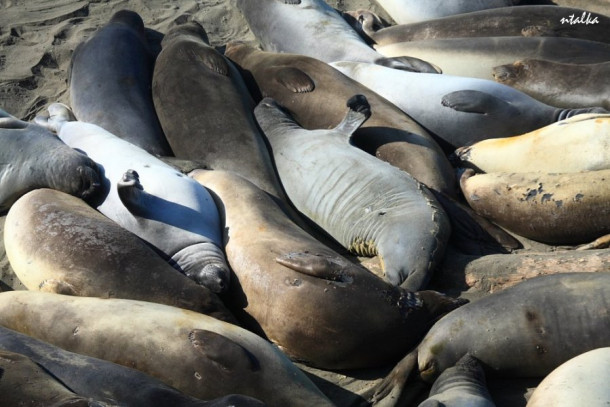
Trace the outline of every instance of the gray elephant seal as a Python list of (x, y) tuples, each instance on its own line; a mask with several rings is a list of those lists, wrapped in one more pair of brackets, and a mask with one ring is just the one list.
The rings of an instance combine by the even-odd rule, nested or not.
[(379, 255), (386, 279), (392, 283), (414, 291), (425, 287), (436, 264), (441, 258), (450, 233), (450, 225), (447, 216), (431, 193), (411, 176), (349, 144), (350, 135), (370, 116), (370, 108), (364, 96), (358, 95), (348, 100), (348, 112), (341, 123), (331, 130), (305, 130), (270, 98), (263, 99), (255, 110), (255, 116), (270, 144), (280, 179), (289, 198), (298, 210), (322, 228), (347, 249), (359, 255), (370, 256)]
[(5, 213), (18, 198), (29, 191), (38, 188), (52, 188), (88, 200), (94, 199), (101, 188), (101, 179), (98, 166), (93, 160), (69, 147), (47, 130), (35, 124), (22, 121), (0, 109), (0, 174), (0, 214)]
[(161, 303), (200, 312), (231, 323), (237, 321), (214, 293), (183, 275), (172, 267), (139, 238), (78, 199), (63, 193), (47, 189), (40, 189), (27, 194), (17, 201), (10, 210), (5, 223), (4, 234), (7, 255), (18, 279), (29, 289), (71, 295), (107, 298), (123, 298)]
[(0, 292), (0, 325), (26, 334), (73, 352), (79, 353), (136, 368), (191, 396), (205, 400), (237, 393), (256, 398), (271, 406), (329, 406), (333, 405), (287, 357), (262, 338), (242, 328), (199, 313), (165, 305), (132, 300), (79, 297), (28, 291)]
[(610, 75), (610, 62), (606, 62), (594, 64), (570, 64), (543, 60), (525, 59), (510, 64), (502, 65), (493, 68), (493, 77), (497, 82), (505, 84), (521, 91), (547, 104), (558, 107), (576, 107), (599, 106), (610, 110), (610, 83), (607, 79)]
[(479, 359), (489, 372), (509, 377), (542, 377), (569, 359), (583, 352), (610, 345), (610, 316), (605, 305), (610, 300), (610, 272), (594, 273), (570, 273), (536, 277), (456, 309), (437, 322), (414, 351), (407, 355), (380, 384), (374, 396), (374, 401), (379, 404), (401, 395), (411, 373), (415, 370), (425, 381), (432, 381), (443, 371), (456, 364), (461, 357), (468, 353)]
[[(30, 359), (70, 389), (78, 394), (117, 406), (136, 407), (158, 405), (181, 407), (262, 407), (263, 403), (249, 397), (237, 395), (225, 396), (219, 399), (207, 402), (186, 395), (160, 381), (137, 370), (103, 360), (67, 351), (61, 348), (9, 329), (0, 326), (0, 349), (20, 354)], [(14, 403), (12, 407), (20, 404)]]
[(95, 124), (157, 156), (167, 156), (172, 154), (158, 121), (152, 101), (151, 88), (154, 59), (148, 48), (143, 21), (137, 13), (126, 10), (121, 10), (113, 15), (110, 21), (85, 42), (78, 45), (72, 57), (69, 74), (70, 104), (78, 120)]

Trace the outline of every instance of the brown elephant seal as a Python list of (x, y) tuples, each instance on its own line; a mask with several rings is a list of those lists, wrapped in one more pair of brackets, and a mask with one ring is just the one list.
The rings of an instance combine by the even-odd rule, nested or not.
[(607, 79), (610, 75), (610, 62), (605, 62), (593, 64), (571, 64), (544, 60), (524, 59), (511, 64), (501, 65), (493, 68), (493, 76), (496, 81), (513, 87), (547, 104), (558, 107), (577, 107), (600, 106), (606, 109), (610, 109), (610, 83)]
[(2, 395), (0, 399), (0, 407), (30, 406), (39, 407), (49, 406), (54, 407), (111, 407), (115, 404), (109, 404), (77, 395), (33, 361), (24, 355), (0, 349), (0, 391)]
[(157, 156), (171, 156), (171, 151), (158, 121), (152, 101), (151, 88), (154, 58), (148, 47), (142, 18), (134, 11), (122, 10), (114, 14), (108, 23), (97, 31), (86, 41), (78, 45), (73, 54), (69, 72), (70, 104), (78, 120), (95, 124)]
[(597, 18), (597, 24), (569, 24), (561, 21), (571, 16), (582, 16), (585, 10), (577, 8), (561, 7), (546, 5), (526, 5), (517, 7), (506, 7), (483, 10), (443, 17), (421, 22), (384, 26), (383, 21), (374, 13), (368, 10), (361, 9), (344, 13), (346, 19), (369, 43), (379, 46), (402, 42), (447, 38), (480, 37), (513, 36), (534, 36), (576, 38), (608, 43), (610, 39), (607, 34), (610, 27), (610, 18), (599, 13), (592, 13), (590, 19)]
[(572, 357), (590, 350), (610, 345), (610, 315), (606, 305), (610, 299), (610, 272), (596, 273), (569, 273), (537, 277), (523, 282), (515, 286), (465, 305), (449, 313), (435, 324), (415, 350), (406, 356), (378, 386), (373, 399), (376, 404), (388, 403), (401, 395), (412, 373), (418, 374), (426, 381), (432, 381), (467, 353), (475, 356), (489, 373), (509, 377), (542, 377)]
[(242, 328), (199, 313), (165, 305), (132, 300), (77, 297), (30, 291), (0, 292), (0, 325), (23, 333), (73, 352), (95, 357), (138, 369), (191, 396), (205, 400), (237, 393), (257, 398), (270, 406), (329, 406), (333, 405), (287, 357), (262, 338)]
[(228, 261), (234, 273), (234, 282), (225, 298), (233, 311), (247, 326), (275, 343), (292, 358), (323, 369), (348, 369), (381, 366), (395, 361), (418, 342), (436, 319), (463, 303), (432, 291), (411, 292), (388, 284), (361, 266), (350, 262), (316, 240), (295, 225), (265, 193), (246, 180), (229, 172), (195, 170), (190, 175), (208, 188), (215, 197), (225, 224), (225, 249)]
[(256, 91), (262, 96), (272, 97), (292, 113), (298, 123), (307, 129), (332, 128), (340, 122), (345, 114), (345, 101), (356, 93), (365, 95), (371, 107), (371, 117), (357, 130), (352, 140), (354, 145), (407, 172), (430, 188), (455, 197), (455, 179), (452, 167), (444, 153), (436, 142), (421, 126), (395, 106), (366, 87), (347, 77), (328, 65), (316, 59), (300, 55), (265, 52), (243, 44), (234, 42), (227, 45), (225, 55), (237, 64), (255, 83)]
[(65, 192), (86, 200), (94, 200), (101, 188), (101, 177), (99, 168), (93, 160), (69, 147), (49, 131), (38, 125), (20, 120), (0, 109), (0, 174), (0, 214), (6, 213), (12, 204), (22, 195), (36, 188), (51, 188)]
[(523, 237), (550, 244), (576, 244), (587, 243), (610, 232), (610, 169), (577, 173), (550, 174), (537, 172), (531, 173), (492, 173), (475, 175), (474, 170), (468, 169), (463, 174), (460, 180), (461, 189), (469, 205), (478, 213), (499, 225)]
[(227, 322), (237, 322), (217, 295), (177, 271), (140, 239), (80, 200), (64, 193), (48, 189), (40, 189), (26, 194), (13, 205), (6, 219), (4, 234), (7, 255), (18, 279), (29, 289), (71, 295), (107, 298), (121, 298), (155, 302), (192, 310), (206, 314)]
[(608, 379), (610, 375), (610, 347), (603, 347), (583, 353), (567, 361), (548, 374), (535, 390), (528, 401), (527, 407), (542, 407), (547, 406), (566, 407), (579, 405), (588, 406), (602, 406), (610, 404), (610, 389), (608, 385)]
[(248, 179), (267, 192), (279, 198), (284, 197), (272, 164), (269, 153), (252, 114), (255, 104), (238, 70), (223, 56), (207, 43), (207, 36), (202, 26), (196, 22), (188, 22), (172, 28), (165, 36), (162, 43), (162, 50), (155, 63), (152, 92), (157, 113), (175, 157), (193, 160), (200, 160), (213, 169), (233, 171)]
[(468, 146), (458, 148), (455, 153), (455, 157), (460, 160), (459, 165), (472, 168), (480, 172), (492, 173), (497, 172), (539, 172), (558, 173), (592, 171), (606, 169), (610, 169), (610, 114), (580, 114), (545, 126), (525, 134), (508, 137), (486, 139)]
[[(65, 386), (77, 394), (116, 406), (127, 407), (135, 407), (159, 405), (177, 407), (262, 407), (264, 403), (249, 397), (238, 395), (231, 395), (210, 401), (203, 401), (184, 394), (160, 381), (137, 370), (103, 360), (67, 351), (60, 348), (7, 328), (0, 327), (0, 349), (20, 354), (29, 359)], [(23, 405), (18, 403), (9, 405), (11, 407)], [(27, 384), (27, 376), (22, 382)], [(50, 405), (45, 403), (41, 407)]]

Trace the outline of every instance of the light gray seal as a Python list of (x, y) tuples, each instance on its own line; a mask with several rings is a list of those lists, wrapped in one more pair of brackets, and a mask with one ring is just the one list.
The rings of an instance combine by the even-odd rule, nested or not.
[(408, 174), (348, 144), (351, 135), (371, 114), (365, 96), (357, 95), (348, 100), (348, 112), (341, 123), (331, 130), (307, 130), (298, 125), (293, 118), (270, 98), (263, 99), (255, 109), (255, 115), (270, 144), (281, 182), (288, 196), (297, 209), (328, 233), (343, 246), (358, 255), (379, 256), (386, 279), (393, 284), (415, 291), (425, 287), (437, 262), (441, 259), (450, 233), (450, 224), (447, 216), (429, 190)]

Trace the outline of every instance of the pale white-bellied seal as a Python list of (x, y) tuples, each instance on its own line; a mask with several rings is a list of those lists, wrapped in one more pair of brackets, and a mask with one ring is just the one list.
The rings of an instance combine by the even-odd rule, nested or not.
[[(217, 400), (206, 402), (184, 394), (160, 381), (137, 370), (103, 360), (67, 351), (61, 348), (9, 329), (0, 326), (0, 348), (26, 356), (70, 389), (78, 394), (106, 402), (114, 406), (135, 407), (159, 405), (178, 407), (262, 407), (262, 403), (252, 398), (238, 395), (225, 396)], [(12, 407), (20, 404), (13, 404)]]
[(255, 92), (271, 97), (291, 112), (296, 121), (306, 129), (333, 128), (343, 119), (345, 112), (345, 101), (356, 93), (365, 95), (371, 107), (371, 117), (353, 134), (352, 141), (354, 145), (408, 173), (431, 189), (455, 196), (455, 179), (453, 170), (444, 153), (432, 137), (417, 123), (394, 105), (364, 86), (342, 74), (325, 63), (310, 57), (292, 54), (265, 52), (240, 43), (228, 43), (225, 54), (250, 76), (256, 85)]
[(301, 54), (327, 62), (347, 60), (376, 63), (400, 69), (414, 70), (420, 72), (438, 72), (437, 68), (424, 61), (404, 55), (397, 58), (386, 58), (370, 47), (349, 25), (336, 10), (332, 8), (323, 0), (237, 0), (236, 4), (244, 16), (251, 30), (265, 51)]
[(0, 109), (0, 177), (0, 214), (5, 213), (18, 198), (29, 191), (38, 188), (51, 188), (71, 194), (86, 200), (93, 199), (99, 190), (101, 181), (98, 167), (94, 161), (69, 147), (47, 130), (35, 124), (22, 121)]
[(554, 122), (580, 113), (599, 112), (608, 113), (604, 108), (578, 109), (562, 109), (549, 106), (511, 87), (487, 80), (446, 75), (417, 74), (369, 64), (350, 62), (340, 62), (331, 64), (346, 75), (368, 87), (400, 108), (429, 131), (437, 136), (454, 149), (490, 138), (508, 137), (533, 131)]
[(597, 24), (572, 24), (562, 23), (562, 18), (567, 18), (571, 15), (581, 16), (585, 11), (581, 9), (546, 5), (495, 8), (444, 17), (426, 21), (407, 24), (401, 24), (384, 27), (383, 21), (373, 12), (364, 9), (343, 13), (346, 20), (369, 42), (378, 46), (400, 42), (447, 38), (475, 37), (514, 36), (546, 36), (576, 38), (609, 43), (610, 39), (607, 34), (610, 27), (610, 18), (601, 14), (592, 14), (591, 18), (597, 18)]
[(487, 372), (509, 377), (542, 377), (570, 358), (589, 350), (610, 345), (610, 314), (606, 305), (610, 298), (610, 273), (570, 273), (536, 277), (458, 308), (445, 316), (435, 324), (417, 348), (405, 357), (379, 385), (373, 398), (378, 405), (395, 397), (399, 397), (414, 369), (425, 381), (432, 381), (442, 372), (455, 364), (464, 355), (469, 353), (481, 361)]
[(471, 145), (458, 148), (454, 154), (460, 161), (459, 165), (473, 168), (479, 172), (538, 172), (559, 173), (589, 171), (610, 169), (610, 114), (579, 114), (522, 135), (483, 140)]
[(231, 323), (237, 322), (218, 297), (207, 289), (178, 272), (139, 238), (79, 200), (66, 194), (48, 189), (40, 189), (29, 193), (18, 200), (10, 210), (5, 223), (4, 236), (7, 255), (18, 279), (29, 289), (71, 295), (107, 298), (123, 298), (161, 303), (200, 312)]
[(441, 259), (450, 233), (450, 225), (447, 216), (431, 193), (410, 175), (384, 162), (349, 144), (350, 135), (370, 116), (370, 108), (364, 96), (358, 95), (348, 100), (348, 112), (341, 123), (331, 130), (307, 130), (298, 125), (292, 117), (270, 98), (263, 99), (255, 109), (255, 116), (270, 144), (280, 180), (289, 198), (296, 208), (353, 253), (367, 256), (378, 255), (387, 281), (411, 290), (418, 290), (425, 287), (437, 262)]
[(510, 86), (530, 95), (538, 100), (553, 106), (562, 107), (577, 107), (600, 106), (610, 110), (610, 83), (607, 79), (610, 75), (610, 62), (606, 62), (594, 64), (569, 64), (543, 60), (525, 59), (511, 64), (497, 66), (493, 68), (493, 76), (496, 81)]
[(72, 57), (69, 74), (70, 104), (78, 120), (95, 124), (157, 156), (171, 156), (171, 150), (159, 124), (152, 101), (151, 88), (154, 59), (148, 48), (143, 21), (141, 17), (133, 11), (121, 10), (114, 14), (108, 23), (97, 31), (85, 42), (78, 45)]
[(583, 353), (567, 361), (548, 374), (535, 390), (528, 401), (527, 407), (543, 407), (547, 406), (566, 407), (579, 405), (586, 406), (604, 406), (610, 404), (610, 387), (607, 380), (610, 376), (610, 347), (603, 347)]
[(112, 407), (112, 405), (98, 400), (92, 400), (75, 393), (29, 358), (20, 354), (0, 349), (0, 391), (2, 395), (0, 399), (0, 407), (31, 406), (78, 407)]
[(486, 384), (485, 373), (479, 361), (473, 356), (467, 353), (454, 366), (447, 369), (435, 380), (430, 392), (429, 397), (423, 402), (417, 407), (496, 407), (487, 388)]
[(153, 81), (153, 98), (161, 124), (176, 157), (203, 161), (209, 168), (233, 171), (250, 180), (267, 192), (279, 198), (285, 197), (273, 168), (267, 147), (252, 114), (255, 104), (238, 70), (223, 56), (207, 43), (207, 36), (202, 26), (196, 22), (188, 22), (172, 28), (164, 37), (161, 52), (156, 60)]
[(54, 130), (65, 143), (84, 152), (102, 167), (104, 172), (103, 187), (104, 197), (96, 205), (98, 210), (154, 246), (168, 257), (186, 275), (215, 292), (220, 292), (227, 288), (230, 273), (221, 248), (222, 241), (217, 209), (208, 192), (200, 185), (140, 148), (115, 136), (97, 125), (78, 121), (71, 121), (71, 111), (63, 104), (53, 104), (48, 108), (50, 116), (47, 120), (39, 116), (38, 121)]
[(379, 366), (394, 362), (418, 342), (436, 319), (464, 302), (432, 291), (411, 292), (386, 283), (363, 267), (350, 262), (316, 240), (295, 225), (265, 193), (246, 180), (229, 172), (195, 170), (190, 175), (207, 187), (216, 200), (224, 220), (227, 259), (234, 273), (232, 285), (224, 299), (238, 317), (251, 329), (274, 342), (293, 359), (324, 369), (346, 369)]
[(388, 57), (398, 57), (402, 55), (407, 55), (425, 60), (439, 67), (444, 74), (493, 80), (493, 68), (499, 65), (511, 63), (520, 59), (542, 59), (556, 62), (581, 64), (588, 63), (598, 63), (610, 60), (610, 43), (602, 43), (593, 41), (571, 38), (547, 37), (480, 37), (439, 39), (404, 42), (375, 47), (379, 53)]
[(27, 291), (0, 292), (0, 325), (26, 334), (73, 352), (99, 358), (138, 369), (189, 395), (206, 400), (237, 393), (257, 398), (271, 406), (332, 406), (330, 402), (288, 358), (264, 339), (242, 328), (199, 313), (165, 305), (133, 300), (91, 298)]
[(552, 174), (539, 172), (523, 173), (492, 173), (475, 175), (473, 169), (467, 169), (462, 175), (460, 181), (462, 191), (467, 202), (476, 212), (488, 218), (497, 224), (521, 236), (544, 243), (570, 245), (588, 243), (610, 232), (610, 169), (584, 172)]

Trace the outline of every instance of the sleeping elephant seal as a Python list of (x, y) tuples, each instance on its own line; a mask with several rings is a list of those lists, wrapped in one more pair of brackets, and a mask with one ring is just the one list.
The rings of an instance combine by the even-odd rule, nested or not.
[(6, 213), (11, 206), (19, 197), (36, 188), (51, 188), (62, 191), (86, 200), (94, 199), (100, 188), (101, 178), (97, 164), (89, 158), (69, 147), (47, 130), (38, 125), (20, 120), (0, 109), (0, 177), (0, 214)]
[(429, 190), (410, 175), (350, 145), (349, 140), (352, 134), (370, 115), (370, 108), (364, 96), (356, 95), (348, 100), (348, 111), (341, 123), (331, 130), (307, 130), (298, 125), (291, 116), (270, 98), (263, 99), (255, 109), (255, 116), (270, 144), (280, 180), (290, 200), (298, 210), (328, 233), (338, 242), (353, 253), (363, 256), (379, 256), (386, 279), (393, 284), (415, 291), (425, 287), (437, 263), (442, 257), (451, 230), (447, 216)]
[(610, 83), (607, 79), (610, 75), (610, 62), (605, 62), (594, 64), (573, 64), (531, 59), (524, 59), (511, 64), (501, 65), (493, 68), (493, 76), (496, 81), (510, 86), (532, 96), (538, 100), (553, 106), (562, 107), (576, 107), (599, 106), (610, 110)]
[(371, 116), (355, 133), (352, 139), (354, 145), (408, 173), (431, 189), (455, 196), (456, 190), (454, 170), (436, 141), (420, 125), (395, 106), (366, 87), (342, 74), (327, 64), (313, 58), (301, 55), (265, 52), (237, 42), (228, 43), (225, 54), (253, 79), (256, 89), (252, 92), (273, 98), (290, 111), (298, 123), (306, 129), (333, 128), (343, 119), (345, 112), (345, 101), (356, 93), (365, 95), (371, 107)]
[(445, 316), (435, 324), (415, 350), (406, 356), (379, 385), (374, 396), (375, 403), (382, 404), (401, 394), (411, 373), (418, 373), (425, 381), (432, 381), (442, 372), (455, 364), (463, 356), (468, 353), (476, 357), (483, 365), (487, 372), (509, 377), (542, 377), (572, 357), (590, 350), (610, 345), (610, 314), (607, 305), (610, 300), (610, 272), (594, 273), (569, 273), (536, 277), (458, 308)]
[(156, 61), (153, 79), (153, 98), (159, 118), (175, 156), (179, 158), (204, 161), (211, 169), (233, 171), (248, 179), (267, 192), (279, 198), (285, 197), (273, 168), (267, 147), (252, 114), (255, 104), (238, 70), (223, 56), (208, 44), (206, 34), (202, 26), (195, 21), (173, 27), (164, 37), (161, 52)]
[(447, 148), (455, 149), (484, 139), (514, 136), (532, 131), (557, 121), (580, 113), (597, 112), (608, 113), (604, 108), (562, 109), (546, 105), (515, 89), (492, 81), (474, 78), (458, 77), (446, 74), (438, 75), (400, 71), (370, 64), (351, 62), (338, 62), (331, 65), (346, 75), (359, 82), (393, 103), (433, 134), (442, 139)]
[(60, 139), (70, 146), (84, 152), (103, 168), (103, 196), (95, 207), (105, 215), (149, 243), (170, 259), (175, 266), (189, 277), (215, 292), (226, 290), (230, 273), (221, 248), (222, 241), (217, 208), (208, 192), (200, 185), (142, 149), (110, 133), (97, 125), (73, 120), (71, 112), (65, 105), (54, 103), (48, 109), (50, 118), (37, 117), (38, 122), (57, 132)]
[[(178, 407), (262, 407), (263, 403), (249, 397), (237, 395), (225, 396), (217, 400), (206, 402), (184, 394), (160, 381), (137, 370), (103, 360), (67, 351), (61, 348), (9, 329), (0, 326), (0, 349), (26, 356), (74, 392), (81, 395), (105, 402), (112, 406), (135, 407), (159, 405)], [(21, 404), (14, 403), (9, 407), (13, 407)]]
[(572, 173), (549, 174), (540, 172), (524, 173), (492, 173), (475, 175), (473, 169), (468, 169), (462, 175), (460, 182), (463, 194), (467, 202), (476, 212), (497, 224), (523, 237), (548, 244), (571, 245), (588, 243), (610, 232), (610, 169)]
[(580, 114), (521, 135), (511, 137), (495, 138), (480, 141), (472, 145), (461, 147), (456, 150), (455, 155), (460, 161), (459, 165), (473, 168), (477, 171), (489, 173), (498, 172), (537, 172), (560, 173), (590, 171), (610, 169), (610, 114)]
[(0, 391), (2, 395), (0, 399), (0, 407), (30, 406), (77, 407), (111, 407), (115, 404), (109, 404), (96, 400), (91, 400), (76, 394), (29, 358), (20, 354), (0, 349)]
[(159, 124), (152, 101), (151, 88), (154, 59), (148, 48), (143, 21), (139, 15), (132, 11), (122, 10), (113, 15), (108, 24), (101, 28), (90, 38), (77, 46), (72, 57), (69, 74), (70, 103), (78, 120), (95, 124), (157, 156), (167, 156), (172, 154)]
[(199, 313), (165, 305), (133, 300), (91, 298), (27, 291), (0, 292), (0, 325), (74, 352), (106, 360), (138, 369), (191, 396), (205, 400), (237, 393), (257, 398), (270, 406), (332, 406), (330, 401), (315, 386), (284, 354), (260, 337), (242, 328)]
[(588, 406), (602, 406), (610, 404), (610, 389), (608, 385), (608, 379), (610, 375), (610, 347), (605, 347), (588, 351), (565, 362), (546, 376), (536, 389), (528, 401), (527, 407), (542, 407), (551, 405), (555, 407), (566, 407), (579, 405)]
[(177, 271), (140, 239), (80, 200), (63, 193), (47, 189), (40, 189), (26, 194), (13, 205), (7, 217), (4, 234), (7, 255), (18, 279), (29, 289), (71, 295), (107, 298), (123, 298), (161, 303), (200, 312), (228, 322), (237, 322), (216, 295)]
[(393, 363), (417, 343), (437, 318), (463, 303), (432, 291), (411, 292), (388, 284), (361, 266), (348, 261), (298, 228), (265, 193), (246, 180), (229, 172), (195, 170), (190, 175), (207, 187), (217, 201), (225, 222), (225, 249), (228, 261), (235, 275), (226, 300), (233, 311), (249, 328), (274, 342), (293, 359), (324, 369), (347, 369), (373, 367)]

